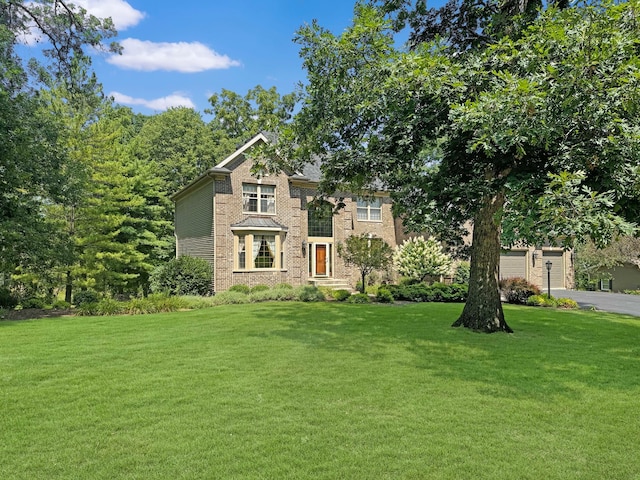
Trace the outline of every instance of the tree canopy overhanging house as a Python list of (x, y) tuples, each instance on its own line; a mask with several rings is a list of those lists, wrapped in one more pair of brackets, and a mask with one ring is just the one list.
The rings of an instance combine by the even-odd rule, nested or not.
[(469, 219), (473, 225), (469, 298), (456, 325), (487, 332), (511, 331), (504, 318), (498, 287), (498, 268), (501, 245), (549, 243), (568, 248), (588, 236), (603, 245), (620, 233), (632, 233), (638, 220), (640, 164), (639, 86), (637, 44), (639, 35), (638, 0), (618, 4), (607, 2), (562, 8), (550, 3), (544, 11), (526, 8), (522, 16), (513, 3), (486, 2), (494, 6), (476, 26), (487, 37), (476, 44), (452, 45), (447, 37), (428, 37), (408, 51), (396, 48), (392, 23), (378, 9), (358, 4), (353, 26), (337, 37), (316, 23), (300, 28), (297, 38), (308, 77), (301, 110), (281, 135), (281, 157), (303, 163), (317, 155), (324, 157), (322, 191), (373, 189), (374, 182), (382, 181), (413, 230), (459, 234)]

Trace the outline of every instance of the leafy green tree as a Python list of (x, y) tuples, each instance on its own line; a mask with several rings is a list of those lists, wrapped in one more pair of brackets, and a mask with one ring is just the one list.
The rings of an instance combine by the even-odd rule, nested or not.
[[(57, 245), (56, 254), (49, 257), (47, 275), (53, 279), (57, 286), (62, 283), (60, 279), (64, 276), (65, 300), (70, 303), (72, 298), (74, 270), (77, 268), (78, 256), (76, 228), (76, 216), (89, 194), (92, 144), (90, 125), (94, 124), (106, 105), (101, 86), (86, 63), (78, 63), (71, 72), (73, 79), (66, 81), (57, 81), (53, 79), (47, 84), (48, 88), (41, 91), (39, 95), (44, 104), (44, 108), (56, 118), (60, 126), (57, 138), (57, 146), (64, 154), (64, 162), (61, 166), (61, 174), (65, 178), (62, 184), (63, 196), (47, 205), (45, 217), (48, 221), (57, 223), (59, 228), (55, 235)], [(72, 85), (84, 85), (80, 90)]]
[(0, 271), (11, 272), (18, 266), (44, 266), (57, 251), (55, 232), (59, 229), (55, 222), (50, 222), (44, 215), (47, 205), (63, 197), (65, 178), (62, 174), (64, 159), (62, 152), (57, 148), (58, 122), (44, 111), (39, 99), (24, 93), (11, 94), (0, 86)]
[(145, 118), (139, 131), (132, 140), (130, 148), (132, 155), (143, 163), (153, 165), (159, 177), (168, 196), (174, 193), (186, 185), (213, 165), (217, 161), (214, 157), (215, 151), (215, 145), (210, 131), (199, 113), (188, 107), (176, 107), (155, 115)]
[(346, 265), (354, 266), (360, 271), (361, 277), (361, 292), (365, 294), (366, 282), (366, 276), (376, 270), (383, 269), (391, 263), (393, 249), (382, 239), (371, 236), (365, 233), (359, 235), (351, 235), (344, 242), (337, 245), (337, 253), (345, 261)]
[[(534, 20), (513, 19), (514, 30), (495, 33), (481, 47), (451, 48), (446, 38), (418, 44), (409, 52), (396, 51), (391, 24), (375, 9), (358, 5), (354, 25), (337, 37), (315, 23), (302, 28), (297, 36), (308, 77), (303, 106), (291, 127), (282, 134), (282, 153), (288, 144), (300, 161), (309, 161), (315, 154), (325, 157), (323, 191), (341, 190), (373, 190), (380, 181), (393, 193), (396, 204), (414, 230), (462, 232), (468, 219), (473, 223), (469, 293), (463, 312), (454, 325), (487, 332), (511, 331), (504, 318), (498, 289), (499, 249), (518, 240), (534, 242), (544, 239), (570, 248), (584, 231), (605, 242), (620, 232), (631, 233), (637, 220), (639, 164), (637, 56), (634, 49), (639, 26), (635, 20), (638, 1), (619, 4), (605, 3), (559, 10), (551, 5)], [(582, 228), (572, 230), (575, 222), (555, 222), (568, 206)], [(556, 207), (548, 202), (548, 194), (562, 195), (567, 200)]]
[(636, 265), (640, 268), (640, 238), (628, 236), (623, 236), (613, 241), (607, 246), (603, 248), (598, 248), (594, 242), (589, 241), (576, 247), (574, 265), (576, 280), (576, 284), (578, 288), (586, 289), (590, 287), (599, 279), (603, 278), (603, 270), (629, 263)]
[[(28, 41), (41, 43), (45, 62), (38, 62), (33, 59), (29, 60), (29, 71), (41, 76), (52, 75), (57, 82), (67, 82), (75, 88), (82, 89), (84, 84), (72, 82), (78, 79), (74, 74), (78, 64), (91, 63), (85, 51), (86, 47), (118, 53), (122, 49), (115, 41), (106, 46), (103, 41), (117, 34), (111, 18), (101, 19), (89, 14), (83, 9), (66, 0), (41, 0), (26, 2), (19, 0), (0, 0), (0, 31), (2, 31), (3, 55), (13, 54), (16, 45)], [(20, 61), (21, 76), (27, 73), (27, 69), (22, 67), (24, 62)]]
[[(71, 166), (59, 138), (66, 125), (47, 108), (46, 88), (40, 96), (36, 90), (45, 80), (49, 87), (54, 83), (63, 83), (78, 93), (91, 88), (92, 76), (77, 74), (89, 65), (84, 49), (87, 45), (100, 48), (103, 40), (115, 34), (112, 23), (95, 18), (61, 0), (30, 2), (0, 0), (0, 173), (0, 271), (11, 272), (16, 268), (47, 271), (65, 258), (68, 245), (59, 234), (62, 223), (46, 214), (51, 206), (64, 201), (74, 192), (69, 183)], [(35, 24), (46, 43), (43, 63), (30, 59), (29, 64), (16, 53), (16, 47), (34, 28)], [(113, 44), (111, 49), (117, 52), (118, 46)]]
[(426, 239), (422, 236), (408, 238), (401, 245), (397, 246), (393, 254), (393, 264), (397, 271), (403, 276), (420, 282), (429, 276), (440, 276), (450, 273), (452, 264), (452, 260), (450, 256), (444, 252), (442, 245), (432, 237)]
[(280, 130), (281, 126), (290, 120), (297, 100), (297, 95), (293, 93), (282, 95), (278, 93), (276, 87), (265, 89), (258, 84), (244, 96), (226, 89), (222, 89), (221, 93), (212, 95), (209, 100), (211, 107), (204, 112), (214, 115), (209, 124), (217, 145), (216, 154), (220, 160), (232, 153), (238, 146), (260, 132), (276, 132)]

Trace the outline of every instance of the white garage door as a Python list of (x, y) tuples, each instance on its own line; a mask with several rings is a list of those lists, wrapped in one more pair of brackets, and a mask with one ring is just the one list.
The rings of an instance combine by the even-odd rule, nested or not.
[(551, 288), (565, 288), (564, 279), (564, 271), (563, 252), (552, 251), (543, 251), (542, 254), (543, 282), (543, 288), (548, 289), (548, 277), (549, 277), (546, 266), (546, 262), (550, 261), (552, 264), (550, 275)]
[(500, 278), (511, 278), (515, 277), (526, 278), (526, 251), (508, 251), (502, 253), (500, 257)]

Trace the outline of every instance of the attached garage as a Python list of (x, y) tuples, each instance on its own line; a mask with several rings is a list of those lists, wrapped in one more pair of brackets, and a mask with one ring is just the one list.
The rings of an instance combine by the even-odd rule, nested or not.
[(542, 257), (543, 277), (542, 281), (543, 289), (548, 289), (548, 278), (549, 276), (547, 272), (546, 263), (549, 261), (553, 264), (550, 273), (551, 288), (565, 288), (564, 275), (565, 268), (564, 267), (564, 259), (562, 251), (542, 251)]
[(510, 251), (501, 252), (500, 261), (500, 278), (512, 278), (514, 277), (527, 278), (527, 266), (526, 261), (527, 255), (527, 251), (514, 250)]

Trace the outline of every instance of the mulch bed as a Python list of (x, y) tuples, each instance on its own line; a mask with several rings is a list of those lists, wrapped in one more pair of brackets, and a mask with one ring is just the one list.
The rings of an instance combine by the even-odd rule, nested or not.
[(51, 318), (69, 316), (74, 315), (74, 311), (70, 309), (23, 309), (21, 310), (9, 310), (2, 313), (0, 320), (21, 320), (45, 318)]

